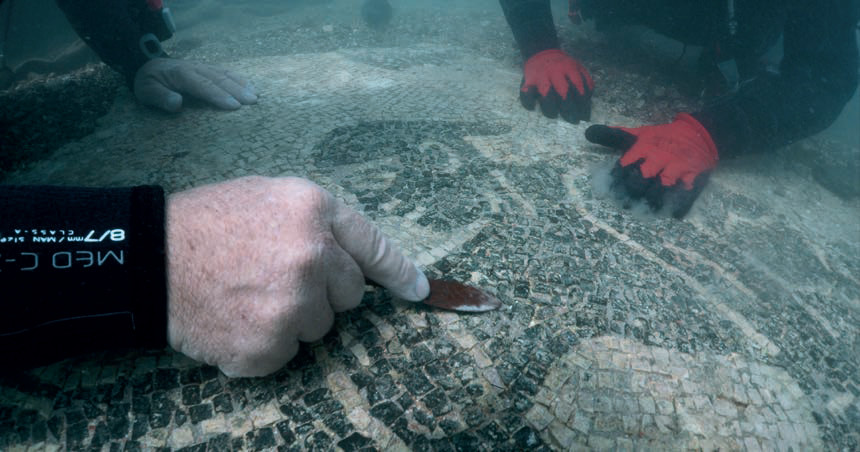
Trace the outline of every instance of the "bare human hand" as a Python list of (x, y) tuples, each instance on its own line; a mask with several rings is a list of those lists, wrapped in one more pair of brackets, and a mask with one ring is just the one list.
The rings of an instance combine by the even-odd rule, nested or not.
[(136, 73), (134, 83), (134, 93), (138, 100), (143, 104), (170, 112), (180, 111), (183, 101), (183, 96), (190, 96), (224, 110), (235, 110), (244, 105), (254, 104), (258, 101), (253, 88), (242, 76), (228, 70), (200, 62), (168, 58), (154, 58), (143, 65)]
[(366, 277), (384, 286), (403, 299), (419, 302), (430, 293), (425, 275), (393, 245), (370, 222), (317, 185), (305, 179), (247, 177), (187, 190), (170, 196), (167, 209), (167, 236), (169, 285), (168, 340), (172, 347), (194, 359), (218, 366), (227, 376), (260, 376), (278, 370), (297, 353), (299, 341), (314, 341), (323, 337), (333, 324), (334, 313), (358, 306), (364, 291)]

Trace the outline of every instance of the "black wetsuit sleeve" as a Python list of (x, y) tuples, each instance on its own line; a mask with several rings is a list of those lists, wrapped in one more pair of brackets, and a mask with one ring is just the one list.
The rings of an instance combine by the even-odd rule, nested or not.
[(500, 0), (502, 9), (516, 41), (519, 46), (524, 59), (527, 60), (532, 56), (544, 50), (560, 47), (553, 19), (550, 0)]
[(780, 73), (763, 75), (743, 85), (735, 95), (720, 98), (693, 115), (710, 131), (721, 157), (771, 150), (821, 131), (833, 123), (855, 90), (858, 82), (858, 51), (856, 41), (857, 9), (852, 0), (828, 0), (824, 1), (793, 1), (789, 9), (784, 29), (784, 57), (780, 66)]
[(124, 76), (128, 85), (133, 86), (134, 77), (137, 71), (149, 59), (140, 47), (140, 38), (148, 33), (156, 33), (150, 25), (152, 14), (147, 11), (146, 2), (142, 0), (56, 0), (58, 5), (80, 37), (93, 49), (103, 62)]
[(141, 347), (164, 347), (167, 342), (167, 285), (165, 251), (165, 198), (162, 188), (151, 186), (106, 189), (41, 186), (0, 186), (0, 311), (0, 356), (4, 363), (25, 367), (44, 364), (83, 353), (114, 348)]

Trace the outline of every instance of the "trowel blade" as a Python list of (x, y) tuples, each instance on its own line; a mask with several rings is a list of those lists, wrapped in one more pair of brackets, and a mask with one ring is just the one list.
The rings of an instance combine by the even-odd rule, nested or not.
[(484, 312), (497, 309), (501, 306), (501, 302), (495, 297), (480, 289), (454, 281), (446, 280), (439, 280), (429, 279), (430, 293), (428, 297), (421, 301), (425, 304), (439, 308), (461, 312)]

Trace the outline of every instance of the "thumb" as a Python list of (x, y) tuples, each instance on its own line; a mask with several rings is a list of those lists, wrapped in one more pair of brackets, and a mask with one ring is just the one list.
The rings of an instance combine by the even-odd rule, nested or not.
[(637, 140), (637, 136), (622, 129), (611, 127), (604, 125), (591, 125), (586, 129), (585, 134), (586, 139), (591, 142), (597, 144), (625, 151), (631, 148)]
[(390, 290), (398, 297), (410, 301), (419, 301), (429, 296), (429, 284), (425, 275), (388, 240), (379, 229), (357, 212), (348, 207), (337, 199), (333, 227), (333, 234), (338, 243), (357, 263), (365, 276)]
[(183, 100), (182, 95), (177, 92), (171, 90), (154, 78), (144, 77), (135, 79), (134, 88), (134, 93), (138, 100), (143, 104), (169, 112), (173, 113), (179, 111), (182, 105)]

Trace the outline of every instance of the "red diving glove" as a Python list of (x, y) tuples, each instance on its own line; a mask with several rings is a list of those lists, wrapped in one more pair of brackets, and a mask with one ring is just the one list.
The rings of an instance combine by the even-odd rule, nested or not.
[(533, 110), (536, 102), (540, 101), (541, 110), (546, 117), (555, 118), (560, 113), (563, 119), (575, 124), (582, 120), (589, 120), (591, 111), (591, 98), (594, 86), (591, 76), (583, 65), (560, 49), (550, 49), (539, 52), (528, 59), (524, 66), (524, 75), (520, 90), (520, 99), (523, 106), (529, 110)]
[(585, 132), (586, 139), (594, 143), (622, 150), (623, 154), (612, 170), (612, 188), (618, 195), (626, 195), (635, 200), (645, 198), (652, 210), (660, 210), (666, 202), (675, 218), (681, 218), (686, 214), (706, 184), (710, 171), (714, 169), (718, 160), (717, 149), (707, 130), (688, 113), (679, 113), (671, 124), (633, 128), (616, 128), (603, 125), (592, 125)]

